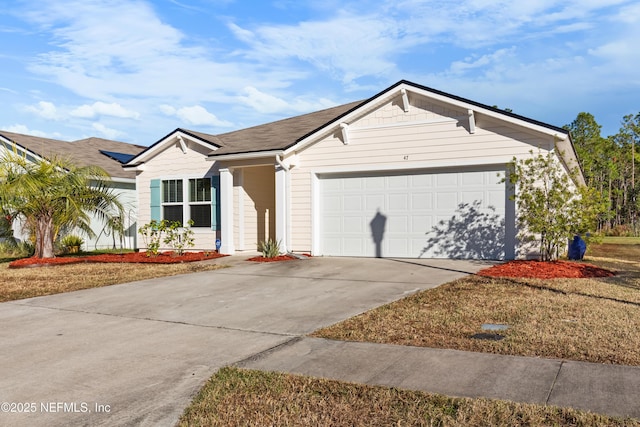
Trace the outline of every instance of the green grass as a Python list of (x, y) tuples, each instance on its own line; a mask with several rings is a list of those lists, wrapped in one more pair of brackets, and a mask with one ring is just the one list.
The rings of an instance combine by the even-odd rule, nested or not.
[(640, 237), (623, 237), (607, 236), (602, 237), (602, 243), (608, 244), (627, 245), (640, 245)]

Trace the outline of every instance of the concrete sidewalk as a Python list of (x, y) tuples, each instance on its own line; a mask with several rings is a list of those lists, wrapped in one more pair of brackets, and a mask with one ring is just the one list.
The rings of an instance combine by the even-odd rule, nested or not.
[(243, 361), (238, 366), (251, 369), (301, 374), (363, 384), (387, 386), (464, 397), (482, 397), (574, 408), (614, 416), (640, 418), (640, 367), (633, 367), (525, 357), (506, 356), (472, 352), (380, 344), (336, 341), (313, 338), (295, 338), (271, 350)]

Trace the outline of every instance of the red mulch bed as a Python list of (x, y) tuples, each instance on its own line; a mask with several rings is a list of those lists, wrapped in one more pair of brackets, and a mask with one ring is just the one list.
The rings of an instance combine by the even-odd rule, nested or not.
[(227, 255), (222, 255), (215, 252), (187, 252), (179, 256), (173, 252), (164, 252), (154, 256), (147, 256), (147, 252), (131, 252), (122, 254), (109, 254), (78, 256), (64, 256), (52, 258), (34, 258), (36, 257), (25, 258), (13, 261), (8, 266), (12, 268), (46, 266), (93, 262), (98, 263), (148, 263), (165, 264), (191, 262), (219, 258)]
[(616, 275), (612, 271), (597, 267), (591, 264), (567, 261), (553, 261), (549, 262), (516, 260), (481, 270), (477, 274), (482, 276), (495, 277), (507, 277), (530, 278), (548, 279), (559, 278), (579, 278), (610, 277)]

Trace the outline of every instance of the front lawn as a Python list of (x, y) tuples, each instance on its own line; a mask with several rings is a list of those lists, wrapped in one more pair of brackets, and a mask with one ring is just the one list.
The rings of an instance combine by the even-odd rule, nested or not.
[(152, 278), (219, 269), (220, 265), (196, 262), (190, 263), (162, 265), (152, 264), (101, 263), (61, 265), (56, 266), (25, 268), (18, 269), (8, 268), (8, 263), (0, 263), (0, 302), (73, 291), (77, 290), (111, 285)]
[[(640, 265), (636, 263), (591, 259), (590, 261), (620, 272), (616, 277), (591, 279), (519, 279), (470, 276), (380, 307), (332, 326), (316, 331), (313, 336), (334, 339), (453, 349), (501, 354), (566, 359), (593, 362), (640, 366)], [(483, 330), (485, 324), (507, 325), (508, 329), (499, 331)]]
[(629, 419), (623, 420), (588, 413), (572, 409), (485, 399), (455, 398), (421, 392), (355, 384), (286, 374), (270, 373), (232, 368), (223, 368), (211, 378), (180, 419), (180, 426), (399, 426), (450, 426), (454, 427), (517, 426), (541, 427), (546, 426), (640, 426), (640, 422)]

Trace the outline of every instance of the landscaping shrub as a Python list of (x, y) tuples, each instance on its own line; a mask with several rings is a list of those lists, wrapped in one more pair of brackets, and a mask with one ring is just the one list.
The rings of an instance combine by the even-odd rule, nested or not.
[(265, 258), (274, 258), (280, 255), (281, 252), (280, 247), (280, 242), (270, 238), (265, 241), (261, 241), (258, 248)]

